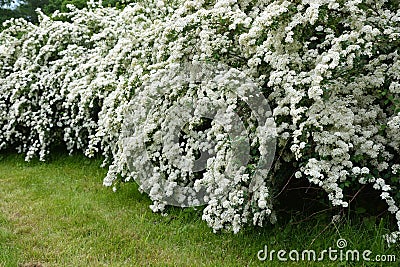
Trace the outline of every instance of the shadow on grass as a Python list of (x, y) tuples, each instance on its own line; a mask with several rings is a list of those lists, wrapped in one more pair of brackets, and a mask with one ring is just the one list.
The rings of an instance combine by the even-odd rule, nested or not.
[[(168, 216), (152, 213), (148, 206), (152, 203), (145, 194), (140, 194), (135, 183), (124, 184), (115, 192), (101, 184), (107, 170), (99, 167), (103, 158), (88, 159), (81, 155), (68, 156), (61, 152), (52, 153), (47, 162), (41, 162), (36, 159), (26, 163), (23, 156), (12, 153), (0, 153), (0, 209), (3, 215), (0, 219), (0, 263), (6, 266), (22, 266), (28, 263), (39, 263), (45, 266), (250, 266), (282, 266), (276, 258), (271, 262), (262, 262), (257, 257), (257, 253), (266, 245), (272, 250), (312, 249), (318, 251), (336, 246), (336, 242), (340, 237), (347, 240), (349, 249), (370, 250), (377, 254), (398, 254), (398, 246), (387, 248), (381, 236), (388, 231), (389, 221), (384, 218), (378, 221), (372, 217), (361, 220), (353, 219), (345, 213), (336, 224), (331, 224), (331, 217), (323, 213), (309, 218), (295, 210), (283, 212), (276, 225), (268, 224), (264, 227), (251, 227), (236, 234), (222, 232), (215, 234), (201, 219), (202, 209), (169, 207), (166, 211)], [(318, 266), (362, 266), (353, 262), (344, 263), (326, 261), (322, 263), (302, 261), (285, 263), (294, 266), (309, 266), (314, 263)], [(391, 266), (399, 266), (397, 261)], [(375, 266), (369, 262), (367, 266)]]

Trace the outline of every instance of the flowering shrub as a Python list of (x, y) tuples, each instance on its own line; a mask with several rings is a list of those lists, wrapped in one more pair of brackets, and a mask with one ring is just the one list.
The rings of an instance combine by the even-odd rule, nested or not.
[[(70, 152), (81, 150), (88, 156), (103, 153), (110, 168), (103, 184), (110, 186), (133, 178), (142, 181), (141, 189), (149, 193), (154, 211), (163, 211), (167, 203), (162, 195), (171, 195), (177, 185), (205, 186), (208, 191), (203, 217), (214, 230), (225, 228), (237, 232), (246, 224), (263, 225), (267, 219), (273, 222), (277, 219), (273, 211), (274, 197), (279, 189), (289, 178), (277, 175), (281, 166), (290, 166), (295, 169), (295, 177), (308, 180), (326, 192), (333, 206), (348, 207), (348, 201), (343, 193), (346, 188), (357, 188), (363, 184), (371, 184), (388, 204), (388, 210), (396, 217), (399, 229), (386, 237), (391, 243), (400, 237), (399, 185), (400, 179), (400, 63), (399, 59), (400, 35), (400, 11), (398, 2), (381, 0), (255, 1), (242, 0), (190, 1), (149, 1), (129, 5), (122, 10), (95, 6), (80, 10), (70, 6), (70, 13), (54, 14), (52, 19), (40, 13), (40, 25), (33, 25), (19, 18), (6, 22), (6, 29), (0, 33), (0, 149), (15, 147), (29, 159), (37, 155), (44, 160), (52, 143), (63, 141)], [(202, 86), (176, 79), (173, 69), (183, 62), (203, 62), (220, 63), (237, 72), (219, 81), (231, 81), (239, 75), (251, 77), (271, 106), (273, 120), (257, 121), (255, 113), (238, 96), (238, 92), (226, 82), (219, 86), (211, 80)], [(186, 153), (182, 162), (192, 162), (198, 149), (210, 149), (191, 138), (184, 140), (182, 148), (168, 146), (160, 136), (176, 118), (170, 108), (192, 103), (191, 111), (201, 115), (208, 100), (219, 105), (211, 108), (225, 109), (226, 115), (220, 124), (209, 124), (208, 119), (185, 118), (187, 131), (194, 131), (205, 140), (216, 140), (215, 148), (204, 169), (197, 175), (184, 166), (176, 167), (173, 153)], [(224, 172), (234, 148), (227, 129), (234, 126), (234, 114), (239, 114), (250, 143), (248, 160), (245, 167), (236, 169), (228, 180)], [(264, 145), (276, 137), (276, 156), (270, 171), (256, 178), (257, 188), (251, 188), (254, 165), (274, 147)], [(133, 143), (128, 151), (123, 145), (126, 114), (130, 114)], [(142, 163), (139, 151), (144, 151), (155, 167), (150, 174)], [(158, 182), (161, 175), (167, 180), (170, 187), (163, 193)]]

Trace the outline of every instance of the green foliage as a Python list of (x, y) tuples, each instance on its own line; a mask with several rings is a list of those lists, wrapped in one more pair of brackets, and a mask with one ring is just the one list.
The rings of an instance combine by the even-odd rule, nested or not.
[[(24, 18), (33, 23), (38, 23), (38, 18), (37, 14), (35, 10), (39, 7), (45, 14), (50, 15), (56, 11), (67, 12), (68, 10), (67, 5), (73, 5), (80, 9), (87, 7), (87, 0), (28, 0), (22, 1), (15, 8), (11, 8), (7, 7), (14, 1), (8, 0), (0, 0), (0, 29), (3, 22), (12, 18)], [(102, 2), (104, 7), (115, 7), (119, 9), (124, 8), (127, 2), (123, 3), (119, 0), (107, 0)]]
[[(1, 24), (5, 21), (11, 18), (16, 18), (21, 17), (21, 15), (20, 10), (13, 10), (6, 8), (0, 8), (0, 23)], [(0, 25), (0, 29), (1, 29), (1, 25)]]
[(77, 8), (81, 8), (86, 7), (86, 1), (84, 0), (50, 0), (48, 4), (44, 6), (43, 7), (43, 12), (48, 15), (53, 13), (57, 10), (64, 12), (68, 11), (67, 7), (65, 7), (69, 4), (71, 4), (77, 7)]

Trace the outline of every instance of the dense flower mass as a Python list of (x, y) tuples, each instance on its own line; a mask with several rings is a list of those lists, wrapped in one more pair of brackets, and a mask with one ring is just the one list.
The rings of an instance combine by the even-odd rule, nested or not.
[[(81, 10), (71, 7), (68, 13), (54, 14), (52, 19), (40, 13), (40, 25), (34, 25), (21, 19), (13, 19), (5, 23), (6, 28), (0, 34), (0, 149), (17, 148), (28, 160), (37, 155), (44, 160), (52, 144), (64, 142), (70, 152), (81, 150), (88, 156), (103, 153), (109, 170), (103, 182), (109, 186), (146, 174), (139, 157), (131, 169), (121, 140), (126, 111), (134, 108), (132, 120), (137, 147), (133, 144), (131, 152), (145, 143), (148, 156), (158, 166), (154, 176), (163, 175), (170, 183), (169, 195), (179, 183), (205, 184), (212, 193), (205, 206), (203, 218), (215, 230), (230, 229), (236, 232), (247, 224), (262, 225), (267, 221), (275, 222), (274, 197), (288, 178), (278, 173), (281, 166), (291, 166), (296, 178), (308, 180), (326, 192), (332, 205), (347, 207), (349, 202), (344, 193), (345, 188), (369, 184), (381, 194), (398, 223), (398, 230), (387, 236), (388, 241), (393, 242), (400, 238), (400, 134), (400, 13), (399, 2), (394, 0), (320, 0), (272, 1), (226, 0), (162, 1), (146, 0), (126, 6), (123, 10), (96, 6)], [(217, 140), (217, 148), (201, 177), (172, 165), (174, 149), (156, 137), (166, 120), (173, 124), (174, 116), (164, 116), (171, 106), (195, 101), (195, 110), (208, 109), (201, 104), (207, 99), (221, 104), (228, 114), (222, 128), (189, 118), (188, 129), (200, 128), (197, 133), (204, 138)], [(207, 62), (222, 63), (254, 80), (271, 106), (275, 132), (256, 122), (253, 113), (226, 87), (174, 83), (168, 71), (183, 62)], [(250, 159), (245, 169), (238, 170), (232, 179), (226, 179), (221, 170), (226, 164), (232, 145), (225, 130), (234, 114), (241, 114), (251, 145)], [(263, 143), (276, 136), (276, 158), (270, 171), (263, 176), (256, 190), (250, 190), (252, 167), (265, 152)], [(155, 211), (163, 211), (166, 203), (159, 197), (160, 192), (156, 177), (149, 176), (148, 186)], [(196, 149), (205, 146), (189, 138), (183, 145), (187, 159), (193, 158)]]

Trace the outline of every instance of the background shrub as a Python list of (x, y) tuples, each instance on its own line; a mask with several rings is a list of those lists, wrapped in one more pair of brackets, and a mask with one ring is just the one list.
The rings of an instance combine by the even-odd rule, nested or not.
[[(277, 134), (276, 158), (270, 173), (262, 177), (261, 186), (255, 191), (250, 191), (250, 182), (244, 178), (252, 175), (250, 165), (227, 187), (215, 167), (227, 165), (223, 154), (210, 165), (202, 177), (189, 178), (208, 184), (214, 192), (224, 188), (224, 195), (215, 194), (203, 210), (203, 217), (214, 230), (225, 228), (235, 231), (248, 224), (263, 225), (266, 220), (275, 221), (274, 205), (275, 197), (290, 177), (279, 172), (284, 168), (290, 170), (297, 179), (305, 179), (324, 190), (333, 206), (348, 207), (348, 195), (353, 195), (364, 185), (369, 185), (380, 193), (389, 210), (396, 218), (400, 230), (399, 191), (400, 106), (399, 57), (400, 14), (398, 1), (338, 1), (330, 0), (312, 1), (148, 1), (128, 5), (122, 9), (91, 6), (81, 9), (70, 6), (70, 11), (50, 17), (40, 13), (40, 22), (37, 26), (22, 19), (12, 19), (5, 24), (6, 28), (0, 35), (0, 150), (12, 147), (26, 154), (27, 161), (37, 154), (44, 161), (52, 144), (62, 140), (70, 151), (81, 150), (89, 157), (101, 152), (105, 156), (109, 171), (103, 183), (110, 185), (146, 174), (144, 170), (131, 171), (125, 150), (120, 145), (125, 111), (146, 96), (154, 96), (158, 86), (147, 83), (182, 62), (221, 62), (254, 79), (271, 106)], [(138, 136), (148, 138), (157, 132), (157, 125), (169, 105), (196, 96), (197, 91), (178, 91), (178, 87), (167, 93), (177, 95), (175, 99), (158, 99), (154, 105), (161, 111), (145, 123), (137, 116)], [(249, 129), (249, 135), (256, 144), (252, 155), (255, 160), (263, 153), (261, 144), (272, 135), (261, 124)], [(154, 202), (153, 211), (164, 210), (166, 203), (160, 199), (155, 182), (150, 196)], [(146, 145), (153, 147), (161, 146), (155, 139), (149, 139)], [(388, 236), (388, 241), (395, 242), (399, 235), (398, 231)], [(150, 155), (156, 157), (158, 150), (151, 150)], [(143, 113), (152, 105), (142, 105)], [(167, 175), (171, 183), (177, 179)]]

